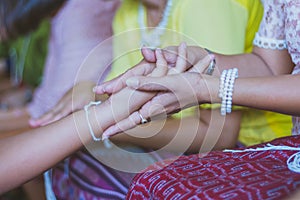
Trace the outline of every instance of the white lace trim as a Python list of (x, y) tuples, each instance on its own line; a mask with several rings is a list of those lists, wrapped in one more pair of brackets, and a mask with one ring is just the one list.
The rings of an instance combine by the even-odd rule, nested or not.
[(262, 37), (257, 33), (256, 32), (255, 40), (254, 38), (253, 44), (261, 48), (277, 50), (282, 50), (287, 48), (287, 44), (285, 40), (282, 40), (270, 38)]
[(293, 72), (292, 73), (293, 75), (300, 74), (300, 68), (294, 68)]

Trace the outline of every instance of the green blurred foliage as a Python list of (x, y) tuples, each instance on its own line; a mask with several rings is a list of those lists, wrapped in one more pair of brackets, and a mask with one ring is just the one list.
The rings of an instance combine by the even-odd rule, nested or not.
[(47, 55), (48, 43), (50, 31), (50, 24), (48, 20), (46, 20), (42, 23), (41, 23), (37, 30), (28, 34), (28, 35), (21, 37), (13, 41), (10, 41), (0, 44), (0, 55), (2, 58), (9, 57), (11, 62), (12, 66), (16, 66), (15, 70), (14, 67), (11, 68), (12, 72), (13, 73), (17, 71), (20, 75), (23, 83), (30, 85), (34, 87), (40, 84), (42, 79), (43, 72), (45, 61)]

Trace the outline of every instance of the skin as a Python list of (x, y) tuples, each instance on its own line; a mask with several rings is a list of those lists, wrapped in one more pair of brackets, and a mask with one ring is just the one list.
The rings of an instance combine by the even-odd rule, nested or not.
[[(162, 127), (161, 122), (153, 122), (143, 129), (143, 136), (140, 136), (141, 132), (141, 129), (132, 129), (129, 134), (126, 132), (120, 136), (113, 139), (116, 142), (128, 144), (128, 143), (147, 148), (152, 148), (156, 149), (166, 146), (177, 134), (176, 141), (173, 145), (170, 145), (166, 150), (178, 152), (182, 152), (195, 153), (199, 152), (201, 145), (205, 150), (208, 147), (203, 147), (203, 139), (208, 138), (216, 141), (209, 143), (210, 148), (221, 149), (232, 147), (234, 147), (236, 143), (240, 127), (240, 122), (242, 113), (239, 111), (234, 111), (229, 117), (225, 118), (219, 115), (217, 111), (213, 110), (211, 114), (207, 111), (202, 111), (200, 115), (196, 113), (191, 116), (184, 119), (168, 119)], [(153, 26), (157, 26), (161, 19), (167, 0), (162, 1), (158, 0), (153, 1), (147, 0), (143, 0), (141, 1), (147, 10), (147, 25), (151, 27)], [(76, 103), (77, 99), (73, 97), (73, 110), (69, 108), (60, 106), (60, 103), (51, 111), (36, 121), (35, 126), (45, 125), (66, 116), (75, 110), (82, 108), (84, 105)], [(188, 54), (188, 63), (195, 63), (207, 55), (207, 51), (203, 50), (200, 54)], [(113, 129), (108, 130), (106, 135), (110, 135), (121, 132), (129, 128)], [(179, 142), (181, 139), (187, 132), (192, 134), (188, 135), (190, 142), (186, 143)], [(151, 62), (155, 62), (156, 58), (150, 53), (144, 59)], [(146, 75), (151, 72), (151, 69), (142, 69), (138, 75)], [(177, 53), (171, 56), (173, 60), (172, 65), (175, 65), (177, 58)], [(121, 80), (121, 85), (118, 90), (122, 88), (126, 85), (124, 79)], [(177, 47), (170, 47), (170, 50), (177, 51)], [(68, 97), (64, 97), (63, 100), (71, 99)], [(210, 134), (213, 132), (219, 133), (217, 135)], [(147, 54), (145, 48), (142, 53)], [(215, 120), (210, 120), (213, 115)], [(202, 72), (206, 67), (202, 69), (198, 69)], [(156, 133), (154, 138), (152, 133)], [(134, 127), (133, 123), (130, 128)], [(182, 129), (178, 129), (178, 127), (182, 127)], [(140, 124), (140, 121), (135, 122)], [(194, 136), (197, 139), (193, 140)], [(102, 96), (105, 93), (101, 93)], [(79, 97), (78, 101), (81, 101)], [(110, 133), (112, 131), (115, 133)]]
[[(300, 95), (297, 91), (297, 85), (300, 75), (281, 75), (279, 76), (238, 78), (235, 83), (233, 97), (233, 104), (245, 106), (260, 109), (273, 111), (296, 116), (300, 115), (299, 102), (297, 99)], [(211, 102), (220, 103), (221, 101), (218, 95), (219, 83), (219, 79), (215, 77), (205, 76), (200, 76), (195, 73), (186, 72), (179, 75), (174, 75), (156, 79), (144, 77), (139, 77), (137, 82), (133, 84), (129, 81), (127, 86), (143, 91), (159, 91), (170, 92), (170, 90), (177, 95), (182, 104), (187, 106), (194, 104)], [(187, 94), (182, 92), (184, 87), (175, 84), (180, 81), (187, 81), (192, 85), (200, 85), (195, 91), (198, 101), (199, 102), (192, 102), (187, 99)], [(166, 104), (166, 108), (172, 108), (166, 112), (171, 112), (177, 107), (171, 107), (172, 103), (177, 102), (177, 99), (170, 100), (166, 103), (160, 99), (160, 103)], [(151, 113), (156, 115), (162, 112), (157, 110), (158, 111)], [(289, 91), (285, 89), (289, 87)]]
[[(126, 81), (127, 85), (135, 89), (143, 91), (159, 91), (169, 94), (169, 100), (156, 95), (155, 104), (160, 104), (165, 107), (165, 111), (171, 113), (181, 108), (178, 103), (178, 98), (184, 108), (190, 105), (211, 102), (215, 102), (220, 103), (220, 98), (218, 97), (219, 83), (219, 78), (217, 77), (204, 75), (202, 76), (192, 71), (185, 73), (156, 78), (147, 77), (143, 76), (132, 78)], [(247, 77), (238, 78), (235, 83), (233, 98), (233, 104), (274, 111), (297, 116), (300, 116), (299, 101), (300, 95), (298, 91), (298, 87), (300, 75), (281, 75), (277, 76)], [(194, 94), (188, 93), (187, 92), (186, 84), (181, 84), (184, 82), (196, 87), (194, 87)], [(300, 199), (300, 191), (296, 192), (286, 199)], [(293, 67), (289, 64), (291, 59), (287, 58), (286, 63), (282, 62), (283, 66), (291, 66), (287, 71), (291, 71)], [(160, 108), (152, 113), (152, 116), (160, 114), (161, 110)], [(195, 94), (198, 97), (196, 102), (191, 101), (191, 100)], [(153, 104), (153, 98), (148, 105)], [(177, 98), (173, 98), (175, 93)]]
[[(290, 74), (294, 66), (289, 55), (287, 50), (270, 50), (257, 47), (254, 47), (252, 53), (248, 54), (243, 54), (231, 56), (227, 56), (219, 54), (214, 54), (217, 64), (217, 68), (212, 75), (217, 78), (220, 74), (220, 72), (231, 67), (227, 66), (236, 66), (239, 70), (239, 77), (260, 77), (271, 76), (283, 74)], [(196, 100), (190, 96), (191, 102), (182, 103), (187, 97), (186, 90), (183, 85), (198, 86), (190, 88), (194, 91), (193, 96), (199, 96), (199, 94), (195, 94), (195, 90), (197, 90), (200, 80), (194, 80), (195, 78), (199, 78), (197, 74), (194, 78), (190, 77), (186, 80), (178, 80), (178, 77), (173, 80), (164, 78), (165, 81), (168, 80), (172, 81), (167, 85), (173, 84), (174, 91), (178, 91), (178, 87), (182, 90), (179, 94), (170, 92), (172, 89), (166, 93), (165, 89), (157, 91), (164, 91), (165, 95), (159, 95), (155, 97), (141, 108), (139, 112), (146, 118), (152, 118), (165, 112), (170, 113), (177, 112), (185, 107), (205, 102), (194, 101)], [(135, 71), (143, 71), (140, 69), (132, 69), (132, 70), (109, 82), (95, 88), (95, 90), (98, 94), (107, 93), (113, 93), (123, 86), (119, 83), (125, 83), (129, 86), (136, 89), (145, 89), (146, 88), (146, 91), (156, 91), (148, 87), (142, 85), (152, 83), (152, 87), (157, 80), (147, 80), (150, 82), (139, 82), (148, 78), (144, 77), (129, 78), (128, 73), (138, 75)], [(188, 72), (203, 72), (208, 66), (206, 62), (203, 62), (204, 58), (203, 53), (204, 49), (200, 47), (187, 47), (187, 58), (189, 62), (194, 67)], [(107, 130), (104, 134), (110, 136), (121, 132), (119, 127), (124, 131), (130, 129), (136, 125), (130, 123), (129, 120), (125, 120), (117, 124)], [(169, 56), (165, 56), (168, 63), (174, 63), (174, 56), (167, 55)], [(214, 99), (206, 99), (206, 102), (219, 103), (221, 98), (216, 98)], [(215, 87), (213, 88), (214, 94), (217, 94), (219, 85), (215, 83)], [(212, 93), (206, 93), (207, 97), (211, 97)], [(256, 108), (256, 105), (243, 105)], [(179, 86), (180, 81), (187, 83)], [(156, 60), (152, 54), (149, 58)], [(203, 78), (206, 80), (210, 80), (210, 78)], [(180, 96), (182, 100), (177, 100)], [(277, 109), (273, 107), (269, 110)], [(187, 81), (190, 79), (195, 81)], [(163, 53), (168, 55), (168, 52)], [(219, 80), (216, 78), (216, 83)], [(266, 94), (266, 91), (261, 92)], [(164, 87), (168, 88), (166, 85)]]
[[(0, 165), (0, 195), (40, 174), (60, 161), (73, 152), (78, 150), (85, 144), (92, 140), (84, 111), (80, 110), (65, 118), (47, 126), (31, 130), (21, 134), (0, 140), (0, 160), (6, 161), (4, 165)], [(116, 118), (122, 120), (128, 116), (128, 112), (133, 113), (143, 104), (154, 96), (155, 93), (138, 92), (129, 88), (128, 87), (113, 95), (106, 101), (100, 105), (95, 107), (94, 113), (90, 107), (90, 116), (89, 114), (90, 123), (97, 137), (101, 137), (103, 130), (115, 123)], [(160, 63), (159, 59), (156, 64), (158, 67), (154, 69), (151, 75), (156, 77), (164, 75), (168, 72), (167, 63)], [(112, 109), (112, 102), (121, 105), (124, 101), (129, 102), (133, 96), (136, 103), (128, 107), (120, 106), (116, 109)], [(158, 51), (157, 56), (160, 57)]]

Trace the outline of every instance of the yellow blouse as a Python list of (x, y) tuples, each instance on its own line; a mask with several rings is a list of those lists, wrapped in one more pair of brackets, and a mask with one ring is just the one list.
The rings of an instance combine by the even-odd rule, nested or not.
[[(252, 42), (260, 23), (263, 12), (263, 8), (259, 0), (173, 0), (173, 5), (171, 9), (166, 30), (161, 38), (161, 47), (173, 45), (178, 45), (181, 41), (185, 41), (189, 45), (195, 45), (207, 48), (215, 52), (226, 54), (236, 54), (246, 52), (250, 52), (252, 48)], [(122, 4), (116, 14), (113, 25), (114, 33), (114, 38), (113, 42), (114, 48), (114, 60), (112, 66), (111, 72), (107, 78), (110, 79), (122, 73), (139, 62), (142, 58), (140, 51), (141, 43), (141, 33), (138, 20), (138, 14), (139, 0), (123, 0)], [(248, 127), (243, 125), (249, 122), (249, 117), (246, 116), (247, 122), (243, 118), (241, 127), (240, 138), (243, 143), (248, 145), (254, 142), (252, 141), (261, 142), (261, 135), (274, 135), (271, 137), (277, 137), (282, 135), (277, 133), (278, 127), (274, 127), (269, 123), (263, 123), (264, 130), (257, 131), (255, 127)], [(252, 119), (267, 122), (270, 115), (263, 112), (258, 112), (254, 110), (246, 109), (249, 112), (259, 113), (259, 117)], [(278, 115), (273, 113), (271, 119), (274, 121), (278, 120), (290, 125), (291, 121), (286, 116)], [(289, 129), (283, 133), (290, 133)], [(146, 18), (144, 20), (146, 25)], [(251, 143), (247, 142), (251, 140)]]

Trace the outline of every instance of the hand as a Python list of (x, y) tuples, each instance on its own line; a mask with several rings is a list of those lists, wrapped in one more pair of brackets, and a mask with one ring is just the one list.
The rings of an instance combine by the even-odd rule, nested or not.
[(91, 82), (81, 82), (77, 84), (65, 94), (53, 109), (39, 118), (40, 119), (31, 119), (29, 123), (33, 127), (43, 126), (51, 123), (61, 119), (65, 117), (73, 112), (81, 109), (87, 104), (91, 101), (95, 101), (95, 95), (92, 90), (93, 86), (94, 88), (95, 83)]
[(179, 74), (174, 74), (166, 76), (162, 78), (150, 77), (135, 77), (127, 80), (127, 86), (141, 91), (145, 91), (149, 92), (160, 91), (159, 95), (157, 95), (143, 106), (140, 110), (141, 115), (148, 118), (155, 118), (160, 115), (165, 114), (169, 115), (180, 111), (186, 108), (202, 103), (210, 102), (209, 98), (210, 94), (207, 88), (211, 80), (219, 80), (215, 77), (213, 77), (206, 75), (202, 75), (198, 73), (189, 71)]
[(118, 92), (124, 88), (127, 87), (126, 84), (126, 80), (131, 77), (136, 76), (146, 76), (150, 74), (153, 70), (155, 66), (150, 64), (151, 63), (155, 63), (156, 59), (155, 56), (155, 52), (154, 52), (150, 49), (146, 48), (142, 48), (142, 54), (145, 58), (149, 59), (149, 62), (145, 60), (143, 60), (138, 64), (125, 72), (117, 77), (109, 81), (103, 83), (98, 86), (94, 87), (93, 91), (97, 94), (113, 94)]
[[(138, 111), (129, 116), (129, 118), (123, 120), (105, 130), (103, 134), (104, 137), (108, 137), (120, 132), (127, 130), (134, 127), (140, 123), (142, 117), (148, 119), (153, 116), (159, 114), (166, 112), (169, 113), (178, 111), (190, 105), (198, 103), (197, 97), (193, 91), (193, 87), (199, 83), (200, 74), (194, 72), (201, 71), (201, 68), (208, 65), (211, 60), (210, 56), (205, 57), (205, 58), (197, 63), (194, 67), (189, 70), (192, 72), (184, 73), (189, 67), (186, 60), (187, 54), (187, 50), (185, 44), (181, 44), (178, 48), (178, 54), (175, 67), (169, 69), (168, 76), (160, 77), (138, 77), (132, 78), (127, 80), (127, 85), (135, 89), (142, 90), (149, 92), (159, 92), (154, 98), (147, 103)], [(162, 63), (166, 61), (163, 55), (157, 54), (157, 62)], [(149, 83), (153, 84), (152, 86), (148, 87)], [(148, 81), (147, 85), (142, 84), (147, 82)], [(178, 73), (180, 75), (173, 75)], [(151, 113), (149, 112), (151, 109)]]
[[(111, 94), (116, 93), (122, 89), (126, 87), (126, 80), (131, 77), (136, 76), (146, 76), (150, 74), (153, 70), (154, 66), (148, 63), (156, 63), (157, 59), (153, 50), (143, 47), (141, 51), (144, 58), (139, 64), (117, 77), (98, 86), (94, 87), (94, 92), (98, 94)], [(208, 54), (207, 51), (202, 48), (198, 47), (187, 47), (187, 52), (186, 59), (187, 61), (185, 66), (183, 66), (186, 70), (198, 63), (199, 64), (201, 60)], [(179, 54), (178, 47), (170, 46), (162, 50), (163, 56), (169, 67), (173, 67), (176, 66), (177, 59)], [(201, 73), (208, 67), (206, 66), (202, 66)], [(182, 65), (177, 65), (177, 68), (181, 66)], [(197, 68), (200, 70), (200, 67)], [(176, 69), (179, 70), (181, 69)]]
[[(156, 95), (153, 99), (148, 102), (141, 108), (140, 113), (144, 116), (149, 117), (154, 117), (160, 115), (164, 113), (168, 114), (172, 114), (184, 109), (200, 103), (211, 101), (208, 97), (211, 96), (210, 93), (217, 94), (217, 92), (212, 90), (205, 92), (198, 89), (203, 88), (207, 89), (211, 85), (207, 81), (216, 79), (218, 83), (218, 79), (202, 74), (204, 69), (209, 65), (213, 58), (211, 55), (208, 55), (202, 59), (191, 68), (187, 72), (183, 66), (180, 71), (169, 71), (168, 76), (162, 77), (132, 77), (126, 81), (127, 86), (138, 90), (145, 91), (149, 92), (158, 91), (160, 95)], [(179, 67), (186, 63), (182, 59), (178, 59), (176, 68), (181, 68)], [(184, 52), (180, 54), (184, 55)]]

